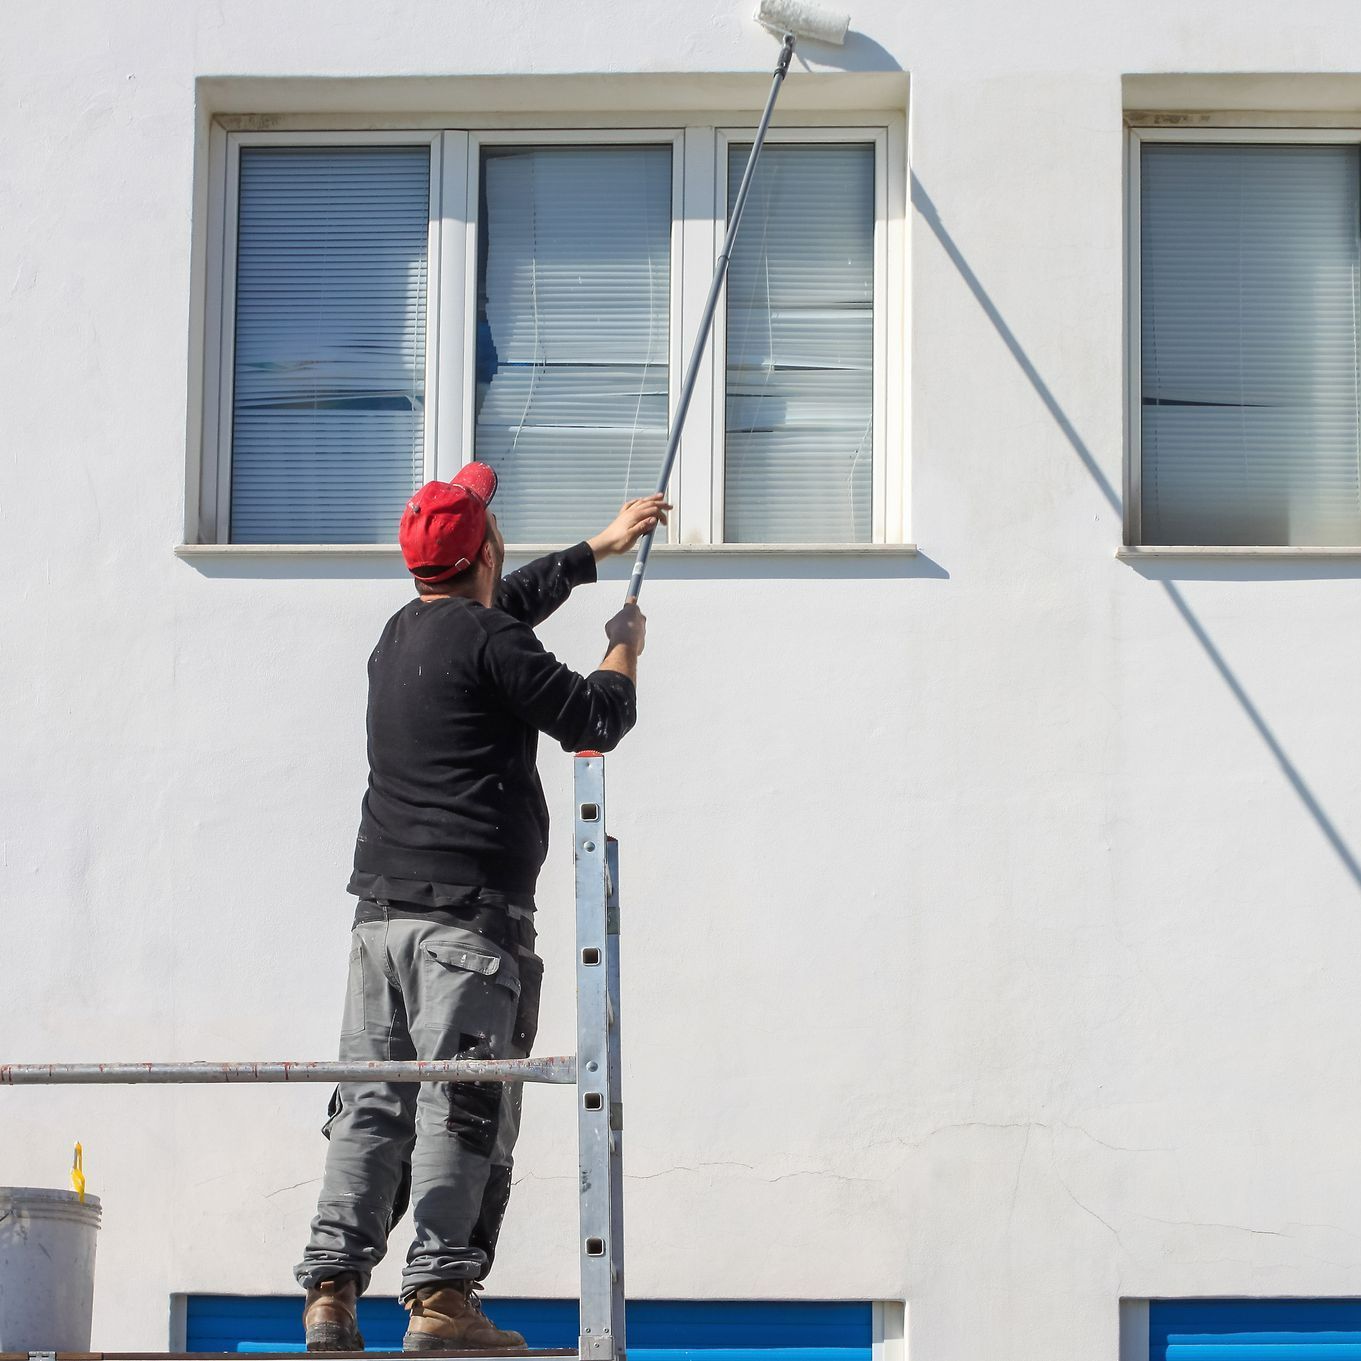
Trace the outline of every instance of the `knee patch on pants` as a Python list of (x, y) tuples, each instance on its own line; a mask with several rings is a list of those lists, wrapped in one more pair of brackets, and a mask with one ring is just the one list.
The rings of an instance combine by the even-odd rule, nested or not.
[[(445, 1122), (446, 1129), (466, 1148), (482, 1157), (489, 1157), (495, 1145), (499, 1127), (501, 1104), (501, 1083), (446, 1083), (448, 1110)], [(488, 1036), (466, 1034), (461, 1035), (457, 1059), (490, 1059), (494, 1057)]]

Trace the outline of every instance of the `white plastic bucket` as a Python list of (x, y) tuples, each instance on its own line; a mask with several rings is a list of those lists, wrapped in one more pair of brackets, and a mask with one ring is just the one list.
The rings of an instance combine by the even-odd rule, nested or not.
[(49, 1351), (86, 1351), (90, 1350), (96, 1240), (101, 1214), (99, 1198), (87, 1195), (83, 1203), (75, 1192), (42, 1188), (0, 1187), (0, 1352)]

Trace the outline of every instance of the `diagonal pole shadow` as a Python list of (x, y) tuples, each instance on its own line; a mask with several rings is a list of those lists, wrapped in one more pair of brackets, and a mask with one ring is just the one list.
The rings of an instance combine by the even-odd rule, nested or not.
[[(911, 202), (944, 251), (1103, 496), (1119, 517), (1123, 514), (1121, 498), (997, 308), (943, 222), (935, 205), (914, 171), (911, 175)], [(1283, 774), (1357, 886), (1361, 889), (1361, 865), (1297, 768), (1274, 735), (1262, 715), (1174, 583), (1164, 580), (1158, 583), (1261, 738)]]

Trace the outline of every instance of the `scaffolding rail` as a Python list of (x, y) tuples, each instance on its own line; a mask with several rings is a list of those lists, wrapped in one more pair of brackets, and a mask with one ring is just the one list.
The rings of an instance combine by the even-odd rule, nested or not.
[(565, 1085), (576, 1083), (576, 1058), (570, 1055), (509, 1060), (371, 1061), (354, 1063), (329, 1061), (87, 1063), (51, 1064), (0, 1064), (0, 1085), (69, 1085), (341, 1082), (384, 1081), (395, 1083), (524, 1082)]

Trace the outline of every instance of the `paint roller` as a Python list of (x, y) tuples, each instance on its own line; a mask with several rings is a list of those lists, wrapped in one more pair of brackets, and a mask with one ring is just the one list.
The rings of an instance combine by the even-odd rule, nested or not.
[[(839, 46), (844, 44), (850, 17), (798, 0), (762, 0), (755, 16), (756, 22), (781, 37), (781, 48), (769, 93), (740, 184), (732, 204), (726, 237), (717, 261), (698, 334), (687, 365), (662, 464), (657, 491), (665, 494), (675, 460), (681, 434), (750, 188), (776, 102), (798, 40), (805, 39)], [(655, 534), (656, 526), (641, 539), (626, 594), (626, 603), (637, 603)]]
[(800, 0), (762, 0), (755, 17), (756, 21), (774, 33), (784, 35), (790, 39), (803, 38), (839, 46), (844, 44), (849, 22), (849, 15), (829, 11)]

